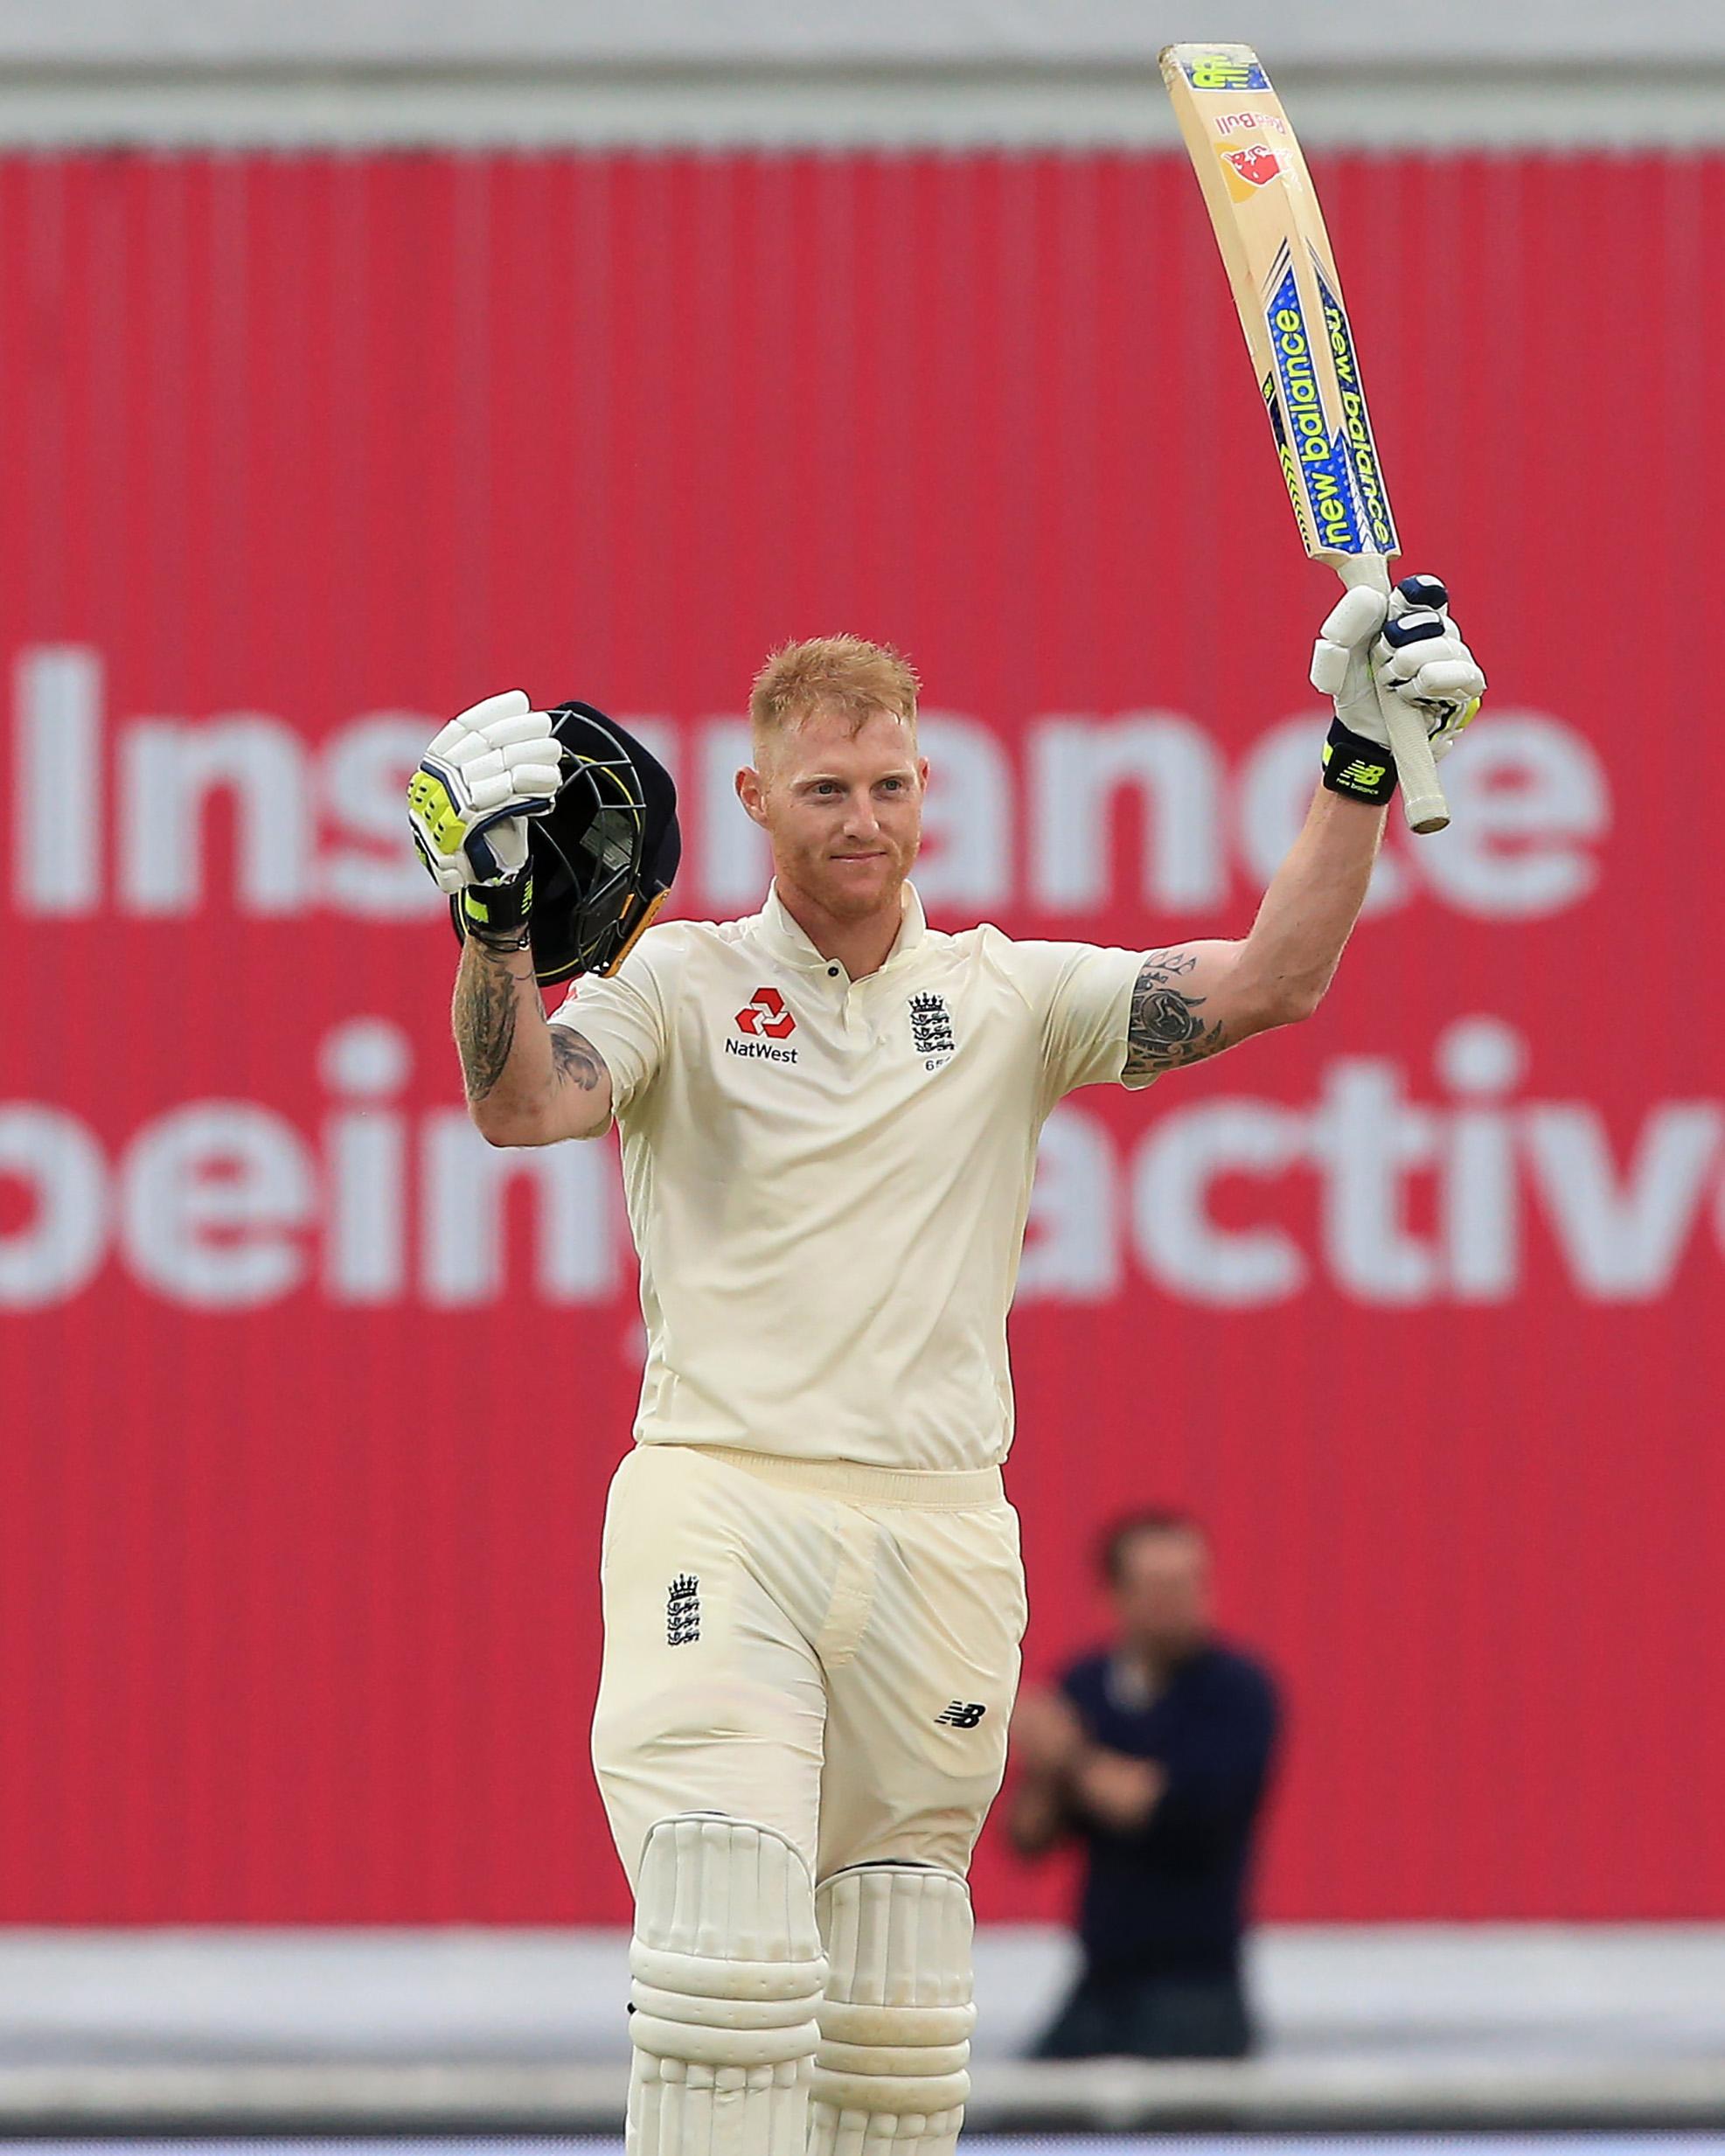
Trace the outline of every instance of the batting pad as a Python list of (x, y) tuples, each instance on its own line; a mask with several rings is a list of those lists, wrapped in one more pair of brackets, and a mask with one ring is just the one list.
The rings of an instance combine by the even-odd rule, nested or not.
[(639, 1874), (635, 1934), (630, 1951), (632, 2067), (627, 2132), (628, 2156), (804, 2156), (810, 2065), (819, 2035), (816, 2015), (826, 1972), (816, 1924), (810, 1876), (796, 1848), (773, 1829), (714, 1813), (662, 1819), (649, 1833)]
[(878, 1865), (841, 1871), (822, 1884), (816, 1897), (818, 1921), (831, 1968), (819, 2013), (820, 2034), (811, 2093), (810, 2156), (952, 2156), (970, 2088), (967, 2063), (976, 2009), (972, 2002), (972, 1919), (968, 1888), (958, 1876), (929, 1867)]

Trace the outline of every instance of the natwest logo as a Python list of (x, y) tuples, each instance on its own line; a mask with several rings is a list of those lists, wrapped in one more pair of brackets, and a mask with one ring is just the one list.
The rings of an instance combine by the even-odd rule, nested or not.
[(783, 1040), (794, 1031), (796, 1022), (794, 1016), (787, 1008), (782, 992), (769, 986), (758, 989), (749, 1005), (737, 1013), (735, 1022), (741, 1031), (750, 1038), (763, 1037), (776, 1040)]
[(794, 1047), (780, 1046), (795, 1029), (797, 1021), (786, 1007), (783, 993), (774, 987), (758, 988), (750, 1004), (735, 1014), (737, 1031), (748, 1038), (726, 1037), (723, 1046), (726, 1053), (733, 1056), (784, 1064), (796, 1064), (799, 1052)]

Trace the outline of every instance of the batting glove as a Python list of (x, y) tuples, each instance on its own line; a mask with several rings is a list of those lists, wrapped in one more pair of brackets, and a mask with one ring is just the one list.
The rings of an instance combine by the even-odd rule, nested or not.
[(1310, 678), (1313, 686), (1333, 699), (1336, 716), (1324, 754), (1324, 781), (1330, 789), (1375, 803), (1388, 801), (1395, 788), (1395, 770), (1379, 699), (1379, 685), (1407, 704), (1424, 722), (1436, 762), (1449, 754), (1476, 713), (1487, 685), (1472, 655), (1449, 619), (1447, 588), (1435, 576), (1417, 575), (1402, 579), (1388, 598), (1363, 585), (1349, 590), (1325, 620), (1314, 647)]
[(517, 689), (485, 699), (453, 719), (434, 739), (407, 788), (409, 824), (416, 847), (440, 889), (448, 895), (518, 878), (527, 865), (527, 817), (549, 810), (560, 782), (560, 751), (547, 713), (532, 710), (526, 694)]

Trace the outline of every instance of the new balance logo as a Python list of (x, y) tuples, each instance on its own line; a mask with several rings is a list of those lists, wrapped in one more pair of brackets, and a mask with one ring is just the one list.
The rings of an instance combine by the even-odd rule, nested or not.
[(1371, 788), (1380, 786), (1387, 775), (1388, 766), (1367, 763), (1357, 759), (1344, 769), (1340, 775), (1344, 782), (1351, 782)]
[(935, 1719), (936, 1723), (961, 1729), (969, 1729), (977, 1728), (987, 1711), (985, 1704), (953, 1700)]
[(943, 996), (930, 992), (912, 996), (909, 1005), (909, 1016), (914, 1047), (931, 1068), (951, 1057), (956, 1052), (956, 1040), (951, 1017)]
[(671, 1582), (667, 1598), (666, 1627), (667, 1645), (673, 1647), (699, 1641), (700, 1614), (698, 1576), (684, 1575)]

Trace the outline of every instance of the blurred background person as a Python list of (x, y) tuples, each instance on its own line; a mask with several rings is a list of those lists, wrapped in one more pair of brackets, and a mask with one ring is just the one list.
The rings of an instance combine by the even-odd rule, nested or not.
[(1035, 2056), (1242, 2057), (1253, 2046), (1253, 2029), (1242, 1979), (1242, 1951), (1254, 1841), (1276, 1748), (1281, 1711), (1275, 1679), (1262, 1663), (1215, 1634), (1208, 1540), (1198, 1522), (1176, 1511), (1144, 1510), (1116, 1520), (1103, 1534), (1098, 1557), (1116, 1624), (1113, 1642), (1073, 1661), (1054, 1687), (1026, 1687), (1013, 1716), (1011, 1754), (1019, 1771), (1007, 1811), (1007, 1833), (1019, 1853), (1034, 1859), (1072, 1838), (1083, 1844), (1084, 1867), (1077, 1923), (1084, 1960), (1075, 1987), (1035, 2048)]

